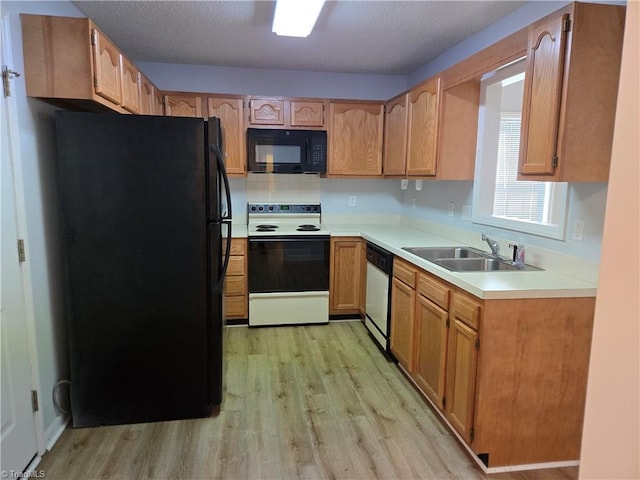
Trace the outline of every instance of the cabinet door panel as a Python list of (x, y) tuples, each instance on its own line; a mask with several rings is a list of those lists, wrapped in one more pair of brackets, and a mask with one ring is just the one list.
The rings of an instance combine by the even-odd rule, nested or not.
[(250, 102), (250, 123), (258, 125), (284, 125), (285, 121), (284, 100), (266, 100), (252, 99)]
[(442, 403), (445, 392), (445, 376), (447, 345), (447, 326), (448, 312), (439, 307), (423, 296), (419, 294), (417, 298), (415, 335), (416, 339), (415, 349), (416, 353), (415, 372), (415, 380), (425, 393), (438, 407), (442, 408)]
[(390, 350), (404, 368), (410, 373), (414, 370), (413, 353), (414, 321), (415, 309), (415, 291), (411, 288), (396, 278), (394, 278), (392, 284), (391, 330), (390, 335)]
[(553, 174), (555, 170), (563, 75), (566, 38), (566, 33), (563, 27), (569, 15), (563, 15), (549, 20), (530, 30), (525, 80), (520, 147), (520, 174)]
[(165, 115), (168, 116), (196, 117), (202, 117), (202, 99), (200, 96), (192, 95), (164, 95), (164, 101)]
[(155, 99), (156, 91), (154, 86), (149, 79), (144, 76), (145, 75), (140, 75), (139, 89), (140, 91), (140, 114), (153, 115), (157, 114), (155, 107)]
[(383, 171), (385, 175), (405, 175), (406, 171), (407, 136), (408, 116), (408, 105), (409, 95), (408, 93), (386, 104), (385, 124), (384, 161)]
[(246, 163), (244, 129), (243, 102), (242, 98), (224, 98), (210, 97), (208, 100), (208, 117), (219, 117), (221, 121), (223, 141), (223, 152), (226, 169), (228, 174), (242, 174), (246, 173)]
[(119, 106), (122, 100), (121, 85), (120, 53), (115, 45), (110, 41), (96, 29), (92, 29), (92, 44), (94, 68), (94, 87), (95, 93), (113, 102)]
[(424, 83), (410, 92), (409, 113), (409, 129), (407, 161), (407, 175), (413, 175), (436, 176), (436, 162), (438, 130), (438, 114), (440, 79), (436, 78)]
[(330, 174), (338, 175), (373, 176), (382, 174), (382, 158), (383, 126), (384, 120), (382, 104), (332, 104), (330, 106), (329, 163), (328, 169)]
[(292, 127), (320, 127), (324, 126), (324, 106), (323, 102), (297, 101), (291, 101), (290, 106), (290, 112), (291, 118), (290, 123)]
[(358, 313), (360, 309), (361, 287), (360, 275), (361, 273), (361, 260), (362, 256), (361, 252), (362, 244), (358, 238), (351, 240), (332, 240), (331, 245), (331, 257), (332, 261), (330, 274), (331, 278), (330, 287), (330, 306), (332, 314)]
[(141, 113), (140, 88), (139, 72), (133, 63), (132, 63), (122, 55), (120, 57), (121, 61), (122, 97), (122, 107), (132, 113)]
[(473, 417), (475, 404), (476, 370), (477, 364), (477, 356), (476, 343), (478, 339), (478, 333), (463, 323), (457, 320), (451, 322), (450, 327), (448, 347), (446, 375), (447, 380), (445, 413), (446, 417), (467, 443), (471, 444), (472, 440)]

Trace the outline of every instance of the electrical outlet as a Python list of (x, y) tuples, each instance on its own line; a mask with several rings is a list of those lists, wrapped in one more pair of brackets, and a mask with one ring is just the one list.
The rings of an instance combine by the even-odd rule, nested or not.
[(575, 219), (574, 221), (574, 225), (573, 230), (572, 239), (578, 241), (583, 241), (584, 231), (584, 220), (580, 219)]
[(471, 221), (471, 205), (463, 205), (462, 208), (462, 220), (467, 221)]
[(449, 202), (448, 207), (448, 216), (450, 217), (454, 217), (455, 202)]
[(351, 195), (350, 197), (349, 195), (349, 206), (351, 207), (355, 207), (357, 204), (357, 198), (355, 195)]

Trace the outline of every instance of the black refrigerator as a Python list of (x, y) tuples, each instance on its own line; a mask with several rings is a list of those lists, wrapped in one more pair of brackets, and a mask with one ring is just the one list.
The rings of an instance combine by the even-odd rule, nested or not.
[(223, 400), (223, 341), (222, 284), (228, 260), (231, 232), (231, 207), (229, 187), (221, 155), (221, 126), (218, 118), (209, 119), (68, 112), (56, 112), (57, 165), (64, 250), (66, 316), (69, 339), (71, 412), (74, 427), (149, 422), (208, 416)]

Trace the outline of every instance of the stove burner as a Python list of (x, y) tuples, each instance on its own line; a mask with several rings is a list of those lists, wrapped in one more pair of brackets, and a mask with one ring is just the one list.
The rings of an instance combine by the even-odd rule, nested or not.
[(321, 229), (320, 228), (314, 225), (307, 224), (303, 224), (303, 225), (298, 226), (297, 231), (318, 231)]
[(270, 229), (276, 229), (279, 227), (276, 225), (264, 224), (260, 224), (255, 227), (258, 229), (263, 229), (261, 228)]

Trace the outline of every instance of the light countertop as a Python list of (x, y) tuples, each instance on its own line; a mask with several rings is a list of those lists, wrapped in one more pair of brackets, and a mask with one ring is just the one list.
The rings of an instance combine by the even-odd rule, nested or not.
[(360, 236), (387, 250), (397, 256), (482, 299), (552, 298), (577, 297), (595, 297), (598, 285), (549, 270), (531, 271), (462, 272), (453, 272), (401, 249), (406, 247), (464, 246), (463, 244), (407, 226), (374, 224), (366, 225), (324, 225), (334, 237), (345, 236)]
[[(323, 227), (329, 231), (332, 237), (344, 237), (348, 236), (361, 237), (368, 240), (424, 270), (482, 299), (554, 298), (579, 297), (596, 297), (597, 285), (592, 283), (547, 269), (539, 271), (457, 272), (453, 272), (405, 251), (402, 247), (464, 246), (463, 244), (404, 225), (364, 224), (331, 225), (323, 223)], [(242, 238), (247, 236), (246, 225), (233, 224), (233, 237)]]

